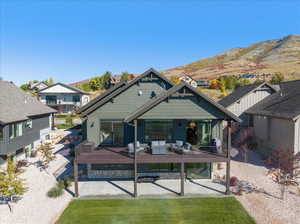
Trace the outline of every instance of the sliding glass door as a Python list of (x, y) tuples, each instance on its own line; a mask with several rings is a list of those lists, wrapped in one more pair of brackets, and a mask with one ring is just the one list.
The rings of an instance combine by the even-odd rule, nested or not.
[(124, 144), (124, 125), (122, 121), (100, 120), (100, 145), (119, 146), (125, 145)]
[(198, 146), (206, 146), (210, 145), (211, 141), (212, 131), (211, 121), (209, 120), (197, 120), (195, 121), (189, 121), (188, 123), (186, 137), (187, 135), (187, 142), (188, 142), (193, 145)]

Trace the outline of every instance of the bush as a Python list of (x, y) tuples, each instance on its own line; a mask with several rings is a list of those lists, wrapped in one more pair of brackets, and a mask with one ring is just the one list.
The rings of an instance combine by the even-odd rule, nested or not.
[(231, 177), (230, 180), (230, 186), (236, 186), (238, 182), (238, 178), (236, 177)]
[(52, 188), (48, 191), (47, 196), (51, 198), (56, 198), (62, 195), (63, 194), (63, 190), (62, 188), (54, 187)]

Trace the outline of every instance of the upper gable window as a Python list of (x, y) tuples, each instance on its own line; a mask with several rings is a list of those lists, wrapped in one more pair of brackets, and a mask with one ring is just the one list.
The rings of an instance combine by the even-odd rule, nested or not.
[(32, 128), (32, 120), (27, 120), (25, 123), (25, 127), (28, 128)]

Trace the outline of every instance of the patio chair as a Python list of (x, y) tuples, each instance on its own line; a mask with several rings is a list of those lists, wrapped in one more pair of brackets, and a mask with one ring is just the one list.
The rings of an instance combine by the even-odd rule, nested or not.
[[(140, 151), (144, 151), (145, 149), (146, 148), (142, 145), (141, 145), (139, 141), (137, 141), (137, 147), (136, 151), (139, 152)], [(130, 153), (134, 153), (134, 143), (129, 143), (128, 146), (128, 152)]]
[(151, 146), (152, 154), (157, 155), (163, 154), (167, 154), (167, 148), (166, 141), (152, 141)]

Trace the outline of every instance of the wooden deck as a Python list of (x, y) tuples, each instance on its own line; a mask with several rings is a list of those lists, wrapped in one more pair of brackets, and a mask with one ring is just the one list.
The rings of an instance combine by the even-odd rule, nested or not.
[[(168, 154), (162, 155), (153, 155), (148, 152), (137, 152), (137, 163), (182, 163), (180, 162), (189, 163), (193, 163), (216, 162), (227, 162), (228, 160), (225, 156), (219, 155), (196, 149), (195, 149), (190, 152), (185, 154), (181, 154), (174, 152), (169, 151)], [(127, 147), (102, 147), (90, 152), (82, 152), (77, 155), (76, 159), (77, 163), (82, 164), (130, 164), (134, 163), (134, 158), (133, 154), (129, 154)]]

